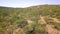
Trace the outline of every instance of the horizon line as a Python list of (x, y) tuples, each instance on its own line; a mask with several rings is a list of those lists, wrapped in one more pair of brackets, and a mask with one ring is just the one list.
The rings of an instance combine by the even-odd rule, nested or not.
[(16, 8), (25, 8), (33, 6), (45, 5), (60, 5), (60, 4), (37, 4), (39, 5), (34, 5), (22, 7), (20, 6), (15, 6), (17, 7), (13, 6), (3, 6), (1, 5), (0, 7), (5, 7)]

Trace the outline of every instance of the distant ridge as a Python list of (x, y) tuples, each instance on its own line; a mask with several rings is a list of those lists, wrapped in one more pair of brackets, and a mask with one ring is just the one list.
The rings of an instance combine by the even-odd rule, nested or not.
[(14, 8), (12, 7), (8, 7), (0, 6), (1, 9), (6, 8)]
[[(58, 5), (54, 5), (50, 4), (52, 5), (48, 4), (43, 4), (45, 5), (35, 5), (27, 7), (24, 8), (28, 8), (39, 7), (47, 7), (50, 6), (48, 7), (55, 6), (60, 6), (60, 5), (56, 4)], [(19, 7), (12, 7), (0, 6), (0, 9), (4, 9), (13, 8), (21, 8)]]

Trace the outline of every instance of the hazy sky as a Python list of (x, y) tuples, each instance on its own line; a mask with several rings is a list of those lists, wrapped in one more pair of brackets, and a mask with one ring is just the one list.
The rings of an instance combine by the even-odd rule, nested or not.
[(26, 7), (34, 5), (47, 4), (60, 4), (60, 0), (0, 0), (0, 6), (4, 6), (11, 7)]

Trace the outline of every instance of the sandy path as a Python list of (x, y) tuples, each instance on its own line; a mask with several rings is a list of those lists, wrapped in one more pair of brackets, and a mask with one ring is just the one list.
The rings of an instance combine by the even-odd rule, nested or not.
[(54, 22), (60, 23), (60, 21), (56, 18), (51, 18), (55, 21)]
[(40, 20), (38, 22), (41, 24), (46, 24), (46, 22), (43, 16), (40, 16)]
[(17, 34), (15, 33), (17, 32), (21, 29), (19, 28), (15, 30), (14, 29), (13, 34)]
[(46, 32), (49, 34), (60, 34), (60, 31), (56, 29), (55, 29), (53, 25), (48, 25), (47, 23), (46, 28)]
[(28, 24), (30, 24), (34, 21), (31, 20), (27, 20)]

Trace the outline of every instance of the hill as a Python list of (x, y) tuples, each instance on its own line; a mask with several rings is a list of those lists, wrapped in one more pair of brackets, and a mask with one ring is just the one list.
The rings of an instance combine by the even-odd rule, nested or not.
[(58, 34), (56, 33), (60, 34), (60, 5), (39, 5), (37, 6), (33, 6), (25, 8), (19, 8), (5, 7), (1, 6), (0, 9), (0, 34)]

